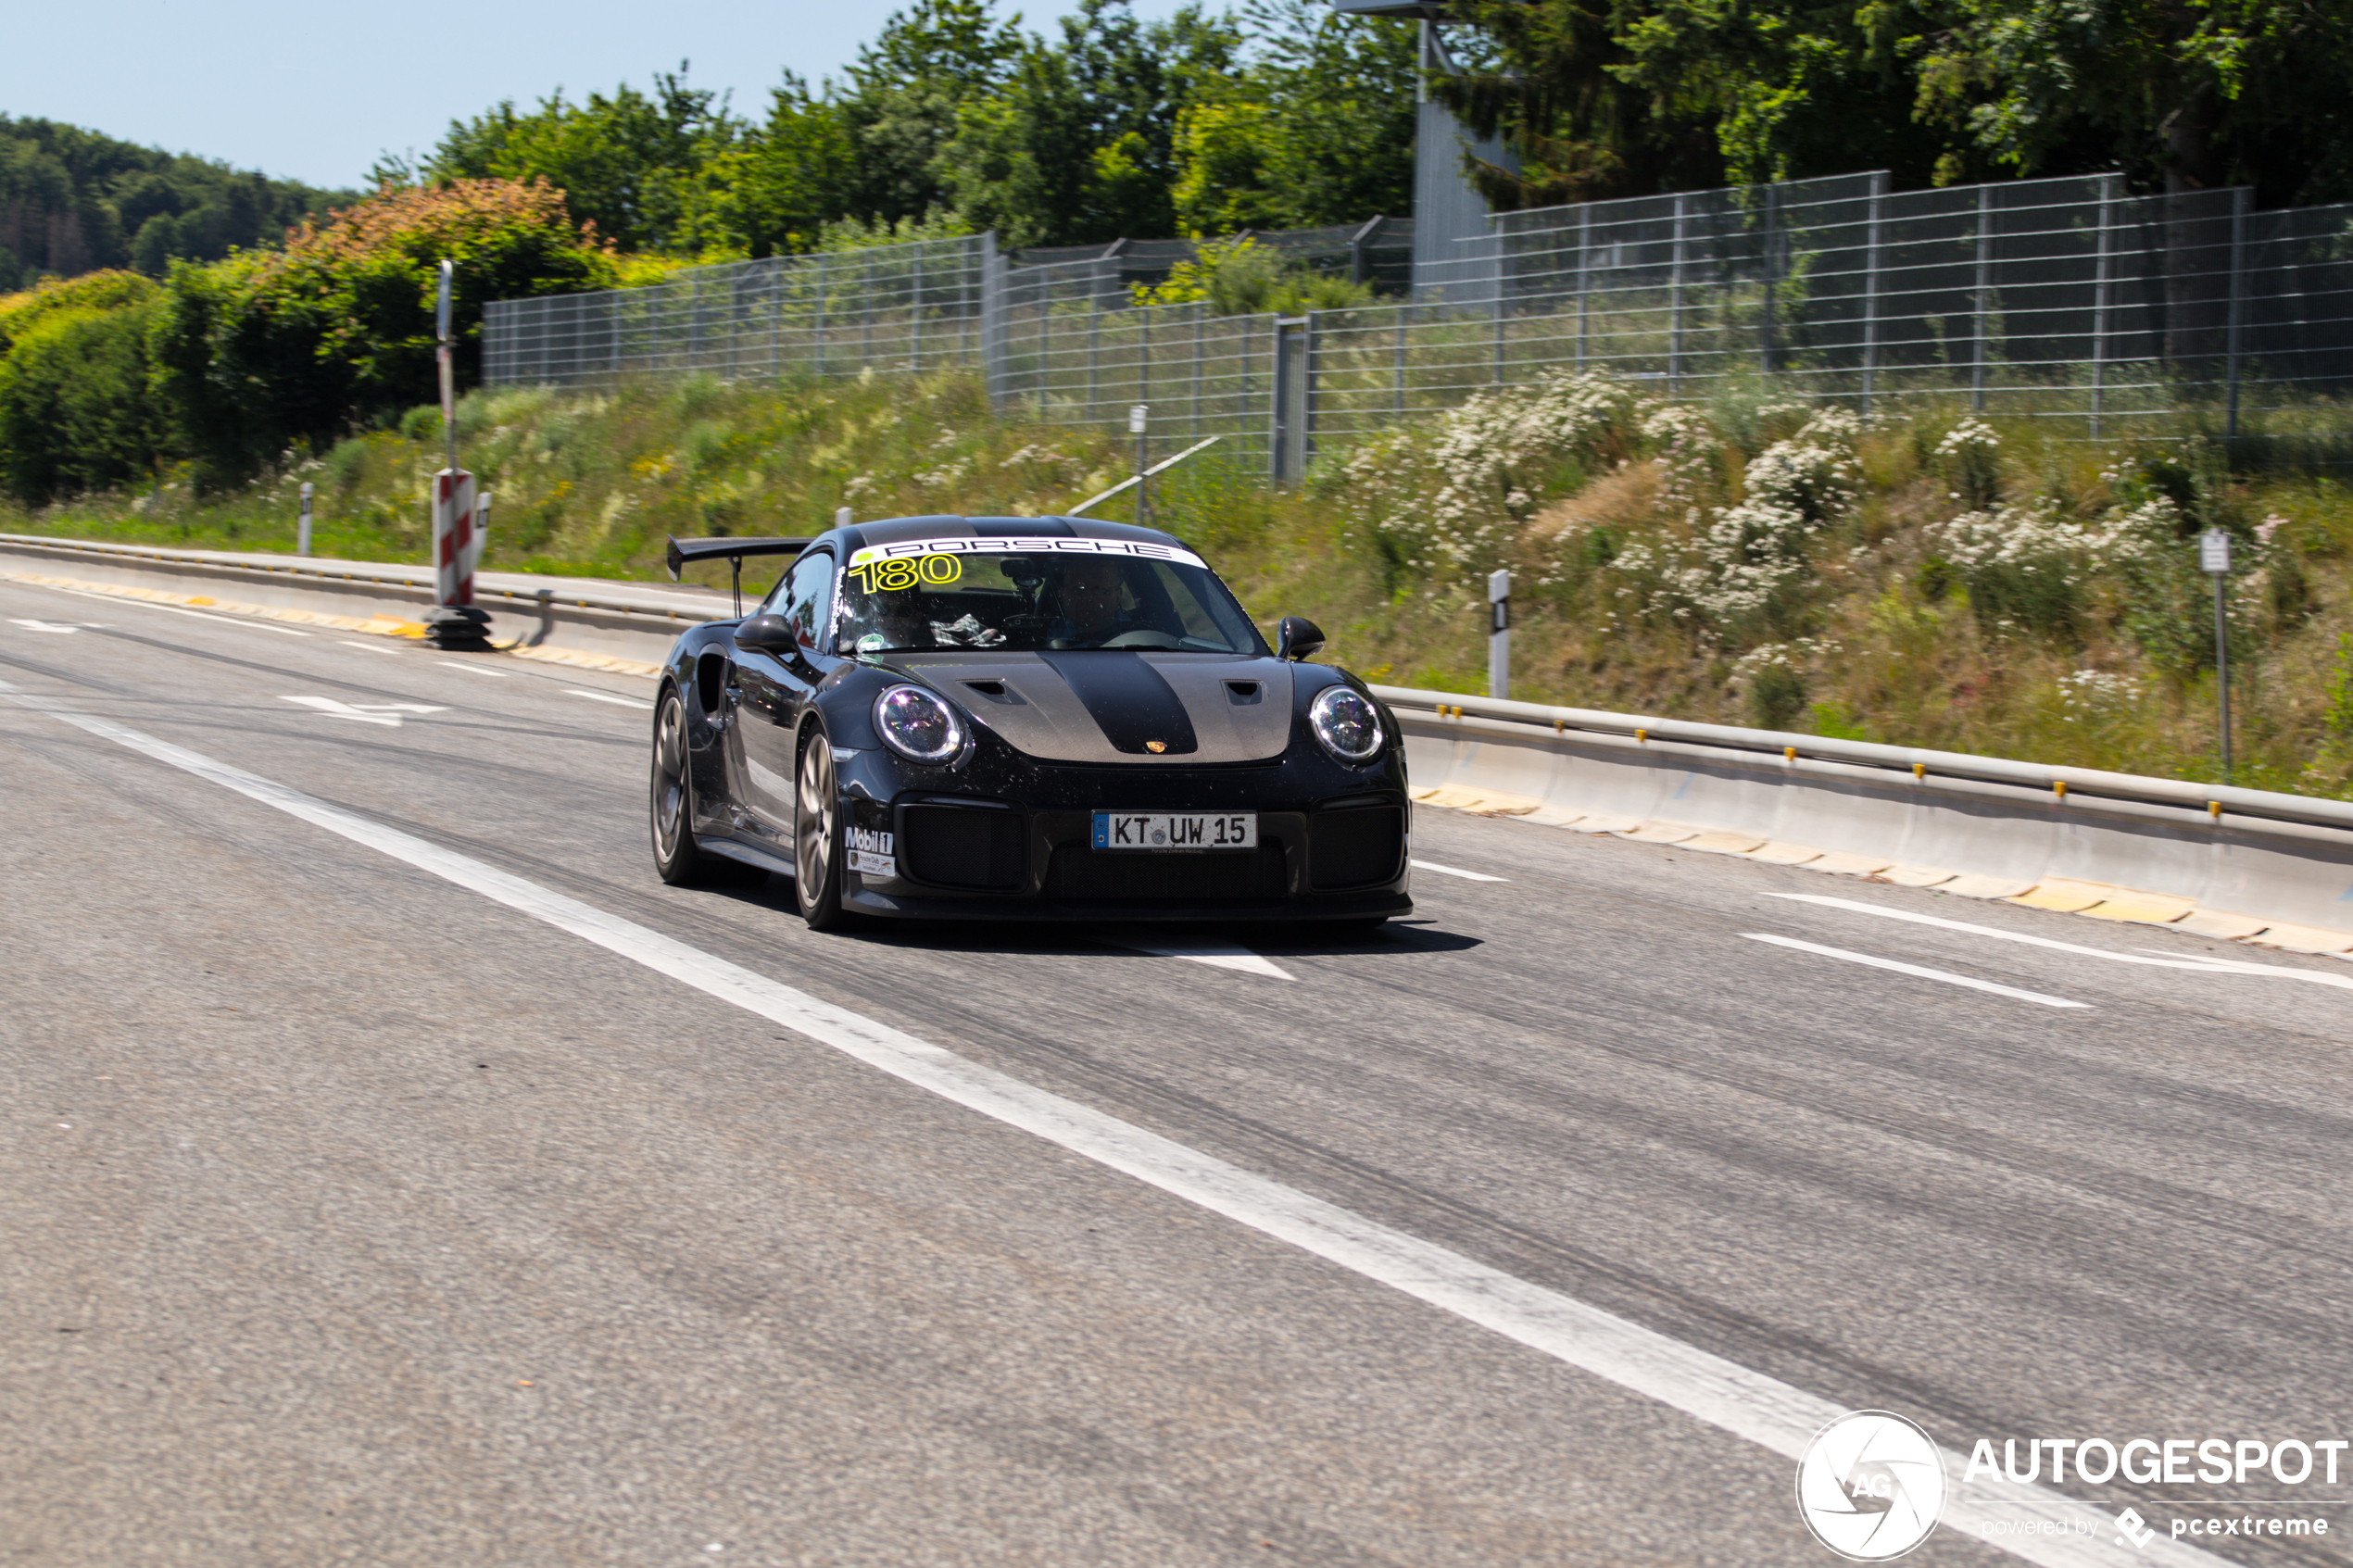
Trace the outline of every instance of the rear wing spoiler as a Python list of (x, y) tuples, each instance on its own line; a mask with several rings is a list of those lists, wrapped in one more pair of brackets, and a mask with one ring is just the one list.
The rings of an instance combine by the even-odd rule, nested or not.
[(742, 560), (754, 556), (798, 557), (814, 541), (811, 539), (773, 537), (723, 537), (680, 540), (673, 536), (667, 539), (666, 563), (672, 581), (678, 581), (684, 564), (702, 560), (726, 558), (731, 561), (736, 615), (742, 616), (740, 583)]

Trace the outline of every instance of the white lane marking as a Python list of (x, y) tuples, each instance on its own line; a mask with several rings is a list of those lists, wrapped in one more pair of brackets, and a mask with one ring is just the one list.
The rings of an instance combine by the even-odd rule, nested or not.
[(348, 640), (338, 640), (338, 646), (362, 649), (367, 651), (388, 654), (397, 651), (391, 647)]
[(2086, 1008), (2088, 1004), (1947, 972), (1775, 935), (1743, 932), (1743, 937), (1882, 969), (2058, 1008)]
[(562, 688), (566, 694), (604, 702), (627, 706), (640, 709), (650, 709), (650, 703), (619, 695), (568, 688)]
[(10, 618), (11, 623), (35, 632), (53, 633), (72, 634), (80, 629), (73, 624), (51, 623), (37, 620)]
[[(698, 950), (672, 937), (230, 765), (0, 682), (0, 696), (456, 884), (824, 1045), (934, 1095), (1025, 1132), (1793, 1460), (1842, 1407), (1778, 1380), (1045, 1090)], [(2099, 1537), (2060, 1533), (2085, 1512), (2106, 1529), (2107, 1514), (2040, 1485), (1992, 1479), (1963, 1498), (1955, 1487), (1940, 1519), (1950, 1529), (2046, 1568), (2114, 1568), (2115, 1559)], [(2160, 1536), (2135, 1560), (2174, 1568), (2233, 1568), (2224, 1560)], [(2048, 1522), (2052, 1535), (1987, 1534), (1984, 1524), (2017, 1532), (2019, 1521)], [(1961, 1474), (1967, 1456), (1940, 1449), (1948, 1474)]]
[(1457, 868), (1422, 859), (1416, 859), (1409, 861), (1413, 867), (1477, 882), (1501, 883), (1510, 880), (1501, 877)]
[(449, 710), (446, 708), (409, 703), (352, 705), (331, 697), (308, 696), (289, 696), (280, 699), (316, 709), (331, 717), (389, 727), (400, 727), (402, 713), (427, 714)]
[(458, 661), (443, 660), (435, 660), (436, 663), (444, 667), (459, 669), (470, 672), (493, 678), (508, 678), (511, 672), (492, 671)]
[(2115, 962), (2207, 972), (2225, 972), (2296, 980), (2353, 989), (2353, 976), (2295, 967), (2214, 958), (2208, 955), (2163, 956), (2110, 950), (1823, 895), (1773, 893), (1767, 896), (1839, 908), (1869, 915), (1957, 931), (1996, 939), (2093, 957)]
[(1156, 935), (1151, 938), (1114, 936), (1101, 938), (1108, 944), (1148, 955), (1182, 959), (1206, 965), (1289, 981), (1296, 980), (1293, 975), (1247, 947), (1228, 943), (1165, 938)]
[(184, 615), (245, 628), (258, 629), (300, 637), (308, 637), (314, 634), (263, 621), (220, 615), (173, 606), (157, 604), (143, 600), (93, 593), (67, 588), (53, 588), (57, 592), (97, 600), (114, 606), (141, 608)]

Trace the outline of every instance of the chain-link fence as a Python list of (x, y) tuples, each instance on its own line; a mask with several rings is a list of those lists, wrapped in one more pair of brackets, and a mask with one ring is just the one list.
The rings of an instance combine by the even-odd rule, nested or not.
[[(1169, 245), (1004, 257), (988, 236), (690, 270), (651, 288), (493, 304), (485, 326), (485, 381), (586, 385), (640, 374), (843, 375), (965, 363), (983, 370), (993, 399), (1051, 420), (1117, 429), (1132, 403), (1150, 404), (1156, 436), (1228, 436), (1227, 451), (1281, 479), (1297, 475), (1323, 445), (1556, 370), (1607, 370), (1678, 397), (1700, 395), (1733, 374), (1769, 379), (1792, 395), (1861, 405), (1909, 392), (1964, 393), (1979, 408), (2072, 419), (2093, 437), (2191, 406), (2208, 406), (2233, 433), (2242, 416), (2353, 389), (2353, 206), (2254, 212), (2244, 189), (2133, 198), (2114, 177), (2032, 181), (1894, 194), (1877, 173), (1504, 214), (1466, 247), (1463, 298), (1431, 287), (1412, 302), (1278, 317), (1211, 315), (1205, 304), (1135, 307), (1127, 270), (1168, 265)], [(1358, 265), (1382, 229), (1302, 232), (1309, 250), (1353, 235)]]
[(910, 370), (975, 360), (980, 338), (985, 270), (993, 250), (985, 241), (963, 238), (686, 269), (647, 287), (490, 303), (484, 315), (484, 383), (598, 386), (627, 377), (704, 373), (728, 378), (794, 373), (856, 374), (864, 370)]

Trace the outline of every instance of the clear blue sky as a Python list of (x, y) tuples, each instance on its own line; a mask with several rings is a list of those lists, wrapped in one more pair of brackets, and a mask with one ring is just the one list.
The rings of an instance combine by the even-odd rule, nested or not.
[[(563, 6), (518, 0), (422, 0), (395, 7), (282, 0), (53, 0), (13, 6), (0, 59), (0, 114), (51, 119), (326, 187), (358, 185), (380, 153), (429, 149), (452, 119), (473, 115), (508, 96), (527, 104), (560, 86), (573, 98), (626, 80), (643, 88), (654, 72), (691, 59), (694, 83), (733, 90), (737, 107), (758, 113), (783, 69), (814, 80), (840, 69), (899, 7), (895, 0), (577, 0)], [(1000, 14), (1018, 11), (1034, 29), (1075, 8), (1075, 0), (999, 1)], [(1178, 0), (1135, 0), (1139, 15), (1167, 16)]]

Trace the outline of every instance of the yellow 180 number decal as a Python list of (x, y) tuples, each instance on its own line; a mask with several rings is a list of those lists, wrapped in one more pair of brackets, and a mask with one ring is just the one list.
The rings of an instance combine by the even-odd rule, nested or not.
[(941, 553), (914, 558), (872, 561), (849, 567), (848, 575), (857, 578), (863, 592), (911, 590), (919, 586), (939, 586), (958, 582), (963, 574), (961, 558)]

